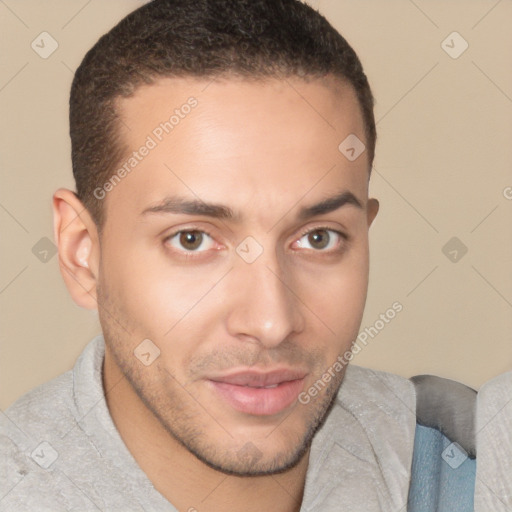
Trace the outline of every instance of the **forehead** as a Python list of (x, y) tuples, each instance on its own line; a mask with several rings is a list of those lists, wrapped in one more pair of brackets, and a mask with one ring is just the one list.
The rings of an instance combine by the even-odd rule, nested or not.
[[(181, 118), (189, 112), (181, 112), (189, 99), (194, 98), (199, 106), (193, 111), (196, 127), (201, 123), (205, 129), (210, 122), (219, 128), (244, 124), (244, 134), (251, 134), (250, 130), (257, 124), (261, 136), (261, 128), (268, 127), (273, 123), (287, 124), (288, 131), (291, 136), (314, 130), (335, 141), (350, 127), (359, 133), (364, 133), (363, 120), (355, 91), (351, 85), (331, 76), (305, 81), (297, 77), (257, 79), (249, 79), (218, 77), (210, 80), (189, 78), (162, 78), (150, 85), (139, 86), (131, 97), (118, 99), (116, 106), (123, 126), (129, 131), (124, 133), (128, 142), (132, 142), (132, 135), (137, 135), (137, 131), (151, 132), (160, 124), (170, 119), (174, 112)], [(307, 125), (293, 126), (295, 120), (306, 121)], [(135, 127), (136, 133), (130, 133)]]
[(178, 193), (213, 202), (226, 203), (227, 198), (238, 211), (249, 207), (274, 208), (281, 203), (295, 202), (309, 193), (312, 200), (324, 196), (326, 191), (347, 189), (364, 200), (367, 193), (368, 161), (364, 152), (356, 161), (349, 161), (338, 147), (347, 137), (355, 136), (364, 142), (364, 126), (356, 94), (351, 86), (331, 78), (317, 79), (307, 82), (297, 78), (257, 80), (225, 79), (206, 80), (174, 78), (162, 79), (151, 85), (141, 87), (130, 97), (118, 101), (117, 106), (120, 122), (120, 137), (126, 150), (125, 158), (118, 167), (125, 165), (127, 175), (108, 195), (107, 208), (111, 209), (121, 199), (140, 212), (149, 204)]

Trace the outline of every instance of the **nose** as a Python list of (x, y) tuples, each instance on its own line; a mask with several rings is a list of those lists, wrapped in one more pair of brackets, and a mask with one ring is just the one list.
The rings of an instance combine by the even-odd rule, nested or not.
[(239, 259), (231, 273), (231, 283), (234, 291), (230, 295), (229, 312), (227, 318), (227, 329), (231, 335), (240, 339), (257, 343), (267, 348), (272, 348), (277, 346), (291, 335), (300, 332), (304, 329), (304, 318), (301, 303), (299, 299), (300, 291), (294, 289), (293, 279), (285, 274), (280, 268), (276, 257), (266, 257), (265, 253), (257, 260), (250, 264)]

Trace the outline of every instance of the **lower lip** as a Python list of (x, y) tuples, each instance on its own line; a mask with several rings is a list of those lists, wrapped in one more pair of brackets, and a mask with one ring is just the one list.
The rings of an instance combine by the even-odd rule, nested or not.
[(209, 381), (224, 400), (228, 402), (232, 407), (238, 411), (248, 414), (265, 416), (277, 414), (281, 412), (290, 406), (296, 401), (304, 383), (304, 378), (295, 380), (284, 382), (273, 388), (256, 388), (245, 386), (234, 385), (223, 382)]

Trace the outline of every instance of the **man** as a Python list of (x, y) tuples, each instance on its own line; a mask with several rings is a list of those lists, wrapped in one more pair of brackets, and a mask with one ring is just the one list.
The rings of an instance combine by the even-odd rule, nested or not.
[(368, 281), (368, 230), (377, 213), (379, 203), (367, 195), (376, 138), (372, 94), (358, 58), (344, 39), (315, 11), (296, 0), (156, 0), (131, 13), (92, 47), (75, 74), (70, 100), (70, 130), (76, 193), (62, 188), (54, 194), (55, 233), (62, 276), (75, 303), (98, 311), (103, 333), (86, 347), (72, 371), (29, 393), (7, 410), (2, 422), (2, 508), (6, 510), (183, 510), (193, 511), (404, 510), (407, 502), (416, 422), (414, 384), (397, 376), (348, 366), (363, 313)]

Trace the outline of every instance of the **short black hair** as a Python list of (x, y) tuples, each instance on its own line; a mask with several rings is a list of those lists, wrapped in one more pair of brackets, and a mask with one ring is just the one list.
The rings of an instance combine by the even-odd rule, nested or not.
[(88, 52), (75, 73), (70, 96), (70, 130), (73, 172), (78, 196), (101, 231), (104, 220), (104, 208), (94, 191), (108, 180), (123, 157), (125, 149), (118, 134), (118, 115), (116, 111), (116, 99), (131, 96), (139, 85), (152, 83), (163, 77), (182, 77), (213, 78), (223, 75), (246, 78), (281, 78), (296, 76), (307, 80), (331, 75), (351, 85), (356, 92), (365, 126), (366, 146), (370, 168), (374, 157), (376, 132), (371, 89), (359, 59), (350, 45), (325, 18), (311, 7), (297, 0), (153, 0), (129, 14), (99, 40)]

